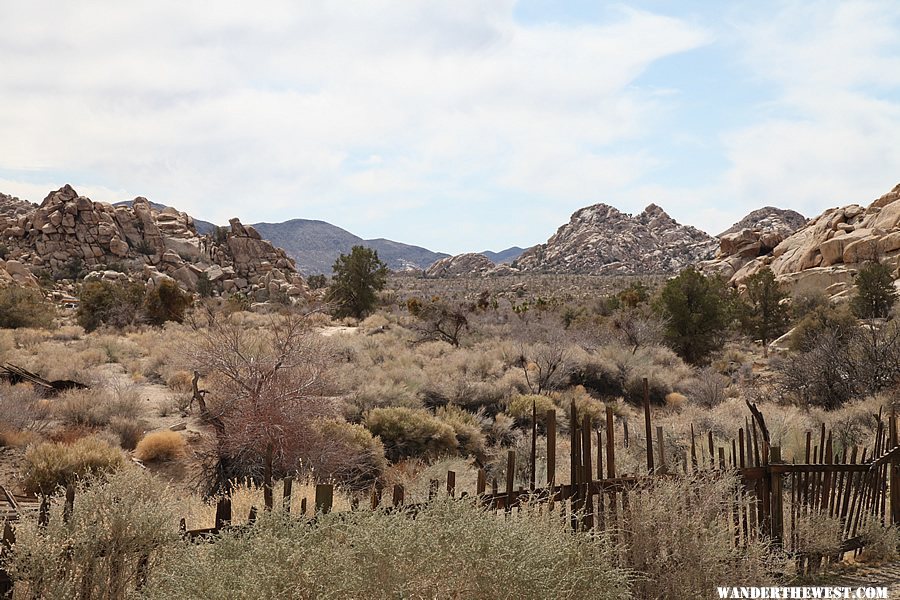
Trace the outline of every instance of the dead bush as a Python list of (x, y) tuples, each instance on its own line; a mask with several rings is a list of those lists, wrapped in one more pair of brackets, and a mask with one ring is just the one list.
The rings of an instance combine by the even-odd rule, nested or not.
[(182, 435), (177, 432), (164, 430), (152, 432), (145, 435), (137, 444), (134, 451), (135, 457), (144, 462), (161, 462), (177, 460), (185, 454), (186, 443)]

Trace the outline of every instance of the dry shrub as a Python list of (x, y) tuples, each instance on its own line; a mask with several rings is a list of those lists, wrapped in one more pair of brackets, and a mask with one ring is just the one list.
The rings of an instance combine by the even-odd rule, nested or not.
[(675, 392), (671, 392), (665, 396), (665, 402), (666, 406), (673, 408), (679, 408), (683, 406), (687, 401), (687, 397), (685, 395)]
[(570, 417), (572, 403), (574, 402), (579, 423), (584, 416), (588, 416), (593, 423), (600, 423), (605, 417), (605, 404), (593, 398), (584, 387), (580, 386), (574, 386), (562, 392), (554, 393), (553, 397), (563, 416), (563, 422), (567, 424)]
[(317, 422), (315, 427), (321, 439), (304, 463), (312, 469), (316, 480), (332, 480), (349, 490), (360, 490), (369, 488), (374, 482), (380, 478), (387, 466), (383, 444), (363, 426), (336, 419), (325, 419)]
[(134, 450), (146, 431), (147, 425), (144, 421), (120, 417), (113, 417), (110, 421), (109, 426), (109, 430), (117, 436), (119, 445), (124, 449), (129, 451)]
[(193, 376), (191, 372), (184, 370), (179, 370), (172, 373), (166, 380), (166, 385), (175, 392), (184, 393), (192, 392), (192, 384)]
[(730, 379), (711, 367), (707, 367), (698, 371), (696, 378), (690, 388), (690, 396), (693, 402), (705, 407), (712, 407), (716, 406), (725, 400), (725, 395)]
[(177, 432), (165, 430), (148, 433), (137, 444), (134, 451), (135, 457), (144, 462), (159, 462), (176, 460), (184, 456), (186, 444), (182, 435)]
[(712, 598), (717, 586), (768, 585), (776, 582), (774, 574), (786, 568), (786, 564), (761, 541), (754, 541), (745, 547), (735, 547), (732, 529), (730, 504), (740, 484), (736, 476), (730, 475), (705, 475), (691, 479), (658, 479), (632, 504), (627, 526), (629, 530), (629, 565), (641, 574), (637, 579), (638, 598)]
[(878, 522), (873, 520), (868, 523), (860, 533), (864, 544), (863, 551), (859, 559), (863, 562), (876, 563), (892, 561), (896, 560), (898, 555), (898, 545), (900, 545), (900, 537), (896, 526), (884, 527)]
[(53, 493), (58, 487), (74, 483), (80, 479), (92, 475), (98, 475), (113, 472), (125, 464), (125, 458), (121, 451), (102, 440), (94, 436), (81, 438), (70, 444), (46, 442), (31, 447), (26, 451), (23, 469), (24, 484), (27, 491), (45, 494)]
[(416, 514), (370, 510), (325, 514), (312, 523), (284, 518), (280, 513), (264, 514), (251, 530), (224, 534), (215, 544), (182, 546), (180, 551), (169, 555), (165, 565), (153, 571), (145, 593), (148, 598), (201, 597), (386, 598), (529, 598), (548, 594), (564, 598), (587, 597), (601, 599), (630, 598), (627, 572), (614, 566), (609, 545), (599, 537), (572, 534), (564, 520), (548, 519), (539, 509), (527, 507), (503, 520), (467, 501), (445, 499), (423, 506)]
[(511, 416), (523, 422), (530, 423), (534, 408), (540, 420), (542, 420), (548, 411), (557, 411), (556, 405), (551, 397), (541, 394), (528, 394), (526, 395), (517, 395), (510, 399), (506, 408), (506, 412)]
[(366, 425), (373, 434), (381, 438), (389, 460), (395, 461), (405, 458), (419, 456), (425, 458), (436, 458), (442, 455), (455, 453), (457, 449), (457, 440), (453, 427), (431, 415), (428, 411), (405, 408), (379, 408), (366, 412), (365, 421)]
[(21, 384), (13, 386), (0, 382), (0, 429), (40, 431), (46, 427), (50, 411), (48, 404), (37, 396), (33, 387), (29, 384)]
[(0, 448), (4, 447), (15, 448), (22, 448), (39, 440), (40, 436), (36, 433), (32, 431), (11, 429), (0, 427)]
[(128, 386), (118, 386), (110, 389), (71, 390), (62, 395), (55, 403), (55, 410), (58, 417), (65, 423), (71, 425), (95, 427), (101, 427), (109, 424), (111, 419), (115, 417), (127, 419), (137, 418), (142, 413), (141, 399), (136, 388)]
[(27, 597), (55, 599), (70, 598), (118, 598), (133, 597), (141, 570), (140, 561), (146, 559), (145, 571), (152, 571), (163, 556), (180, 543), (177, 522), (180, 515), (171, 491), (152, 476), (135, 468), (126, 468), (102, 481), (85, 481), (77, 491), (73, 512), (67, 522), (62, 518), (62, 507), (57, 503), (52, 507), (48, 525), (40, 527), (32, 517), (16, 525), (16, 542), (8, 567), (18, 591), (27, 591)]
[(452, 427), (457, 440), (458, 451), (463, 455), (470, 456), (483, 457), (486, 449), (486, 439), (482, 429), (482, 423), (479, 417), (461, 408), (452, 405), (436, 409), (436, 417)]

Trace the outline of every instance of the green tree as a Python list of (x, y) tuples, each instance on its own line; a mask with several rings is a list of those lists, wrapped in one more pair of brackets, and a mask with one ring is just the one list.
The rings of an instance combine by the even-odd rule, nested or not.
[(307, 278), (307, 282), (309, 289), (314, 290), (322, 289), (326, 287), (328, 283), (327, 278), (324, 274), (315, 274), (317, 275), (312, 275)]
[(334, 305), (333, 316), (362, 318), (372, 311), (377, 301), (376, 292), (382, 290), (386, 284), (388, 271), (387, 266), (379, 259), (377, 251), (361, 246), (354, 246), (349, 255), (341, 254), (334, 264), (332, 282), (325, 299)]
[(666, 321), (665, 338), (668, 344), (687, 361), (694, 364), (702, 363), (710, 352), (722, 346), (724, 340), (723, 333), (730, 321), (729, 296), (722, 279), (705, 276), (691, 267), (666, 283), (656, 302), (656, 308)]
[(47, 327), (52, 324), (54, 309), (44, 298), (39, 290), (25, 288), (10, 284), (8, 287), (0, 289), (0, 328), (39, 327)]
[(142, 306), (144, 295), (144, 286), (136, 283), (114, 283), (106, 281), (90, 281), (83, 284), (80, 294), (80, 303), (77, 313), (78, 323), (88, 331), (92, 331), (102, 325), (108, 325), (114, 327), (122, 327), (134, 323)]
[(851, 309), (856, 316), (863, 319), (880, 318), (886, 318), (897, 300), (898, 295), (894, 285), (891, 269), (887, 266), (877, 262), (867, 264), (860, 269), (856, 278), (857, 294), (851, 299)]
[(143, 303), (143, 316), (150, 324), (159, 326), (168, 321), (183, 322), (185, 311), (191, 306), (193, 299), (191, 294), (182, 291), (174, 281), (162, 279), (159, 283), (147, 291)]
[(764, 355), (767, 356), (768, 343), (786, 330), (789, 320), (789, 306), (782, 301), (786, 299), (787, 295), (775, 279), (775, 275), (770, 268), (765, 267), (747, 279), (747, 300), (742, 304), (740, 313), (742, 329), (754, 339), (762, 340)]

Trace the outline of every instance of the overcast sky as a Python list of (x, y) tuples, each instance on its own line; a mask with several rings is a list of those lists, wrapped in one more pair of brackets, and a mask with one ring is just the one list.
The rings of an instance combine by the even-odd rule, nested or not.
[(364, 237), (384, 237), (454, 253), (544, 242), (579, 207), (603, 201), (633, 214), (654, 201), (678, 220), (716, 234), (755, 208), (770, 204), (814, 215), (833, 205), (869, 202), (900, 182), (900, 2), (830, 2), (649, 0), (624, 3), (540, 0), (322, 1), (82, 1), (0, 0), (0, 191), (38, 202), (66, 182), (94, 200), (119, 201), (141, 195), (219, 224), (236, 215), (246, 223), (301, 218), (323, 219)]

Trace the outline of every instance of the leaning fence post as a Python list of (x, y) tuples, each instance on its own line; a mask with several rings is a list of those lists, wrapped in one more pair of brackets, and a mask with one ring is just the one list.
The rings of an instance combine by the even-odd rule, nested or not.
[(773, 544), (777, 547), (782, 547), (784, 531), (783, 526), (783, 476), (782, 472), (778, 470), (778, 465), (782, 464), (780, 446), (770, 446), (769, 463), (767, 469), (770, 479), (770, 493), (771, 497), (770, 506), (771, 536)]
[(900, 461), (898, 461), (895, 451), (898, 444), (898, 435), (896, 409), (892, 404), (889, 430), (891, 459), (890, 460), (890, 483), (891, 523), (894, 524), (900, 523)]

